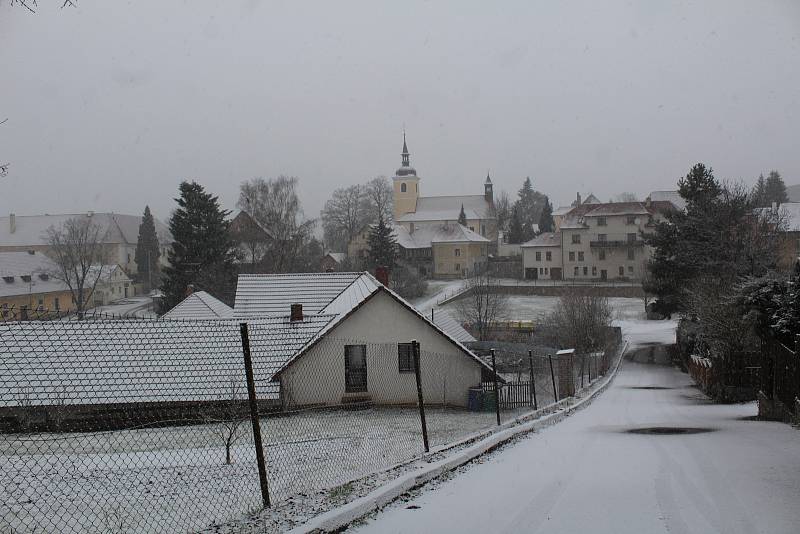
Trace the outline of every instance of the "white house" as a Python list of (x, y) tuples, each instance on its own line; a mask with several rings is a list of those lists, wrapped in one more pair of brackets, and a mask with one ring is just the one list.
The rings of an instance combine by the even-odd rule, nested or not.
[(479, 385), (484, 377), (491, 376), (491, 368), (465, 346), (419, 312), (415, 308), (368, 273), (302, 273), (271, 275), (240, 275), (233, 315), (240, 319), (286, 314), (291, 310), (293, 319), (298, 324), (316, 315), (335, 315), (334, 319), (310, 342), (280, 366), (272, 379), (280, 383), (281, 399), (284, 406), (328, 405), (367, 401), (382, 404), (409, 404), (417, 402), (417, 395), (410, 343), (413, 339), (420, 343), (420, 364), (423, 392), (427, 402), (463, 407), (467, 405), (469, 388)]

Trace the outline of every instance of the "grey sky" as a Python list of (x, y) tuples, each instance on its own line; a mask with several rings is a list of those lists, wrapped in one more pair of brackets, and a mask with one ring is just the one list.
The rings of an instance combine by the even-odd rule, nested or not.
[(44, 0), (35, 16), (0, 0), (0, 121), (0, 160), (11, 162), (9, 177), (0, 180), (0, 213), (26, 214), (94, 210), (139, 213), (148, 203), (159, 218), (168, 217), (180, 179), (196, 179), (233, 209), (240, 181), (256, 176), (297, 175), (307, 214), (315, 217), (334, 188), (394, 172), (400, 161), (402, 126), (406, 125), (412, 162), (422, 177), (422, 194), (479, 194), (488, 168), (498, 188), (515, 192), (526, 175), (558, 205), (572, 200), (576, 191), (593, 192), (603, 200), (618, 192), (674, 188), (675, 180), (698, 160), (712, 165), (719, 177), (752, 180), (760, 173), (777, 167), (789, 184), (800, 183), (800, 1), (637, 2), (380, 2), (120, 1), (79, 0), (79, 9), (57, 9)]

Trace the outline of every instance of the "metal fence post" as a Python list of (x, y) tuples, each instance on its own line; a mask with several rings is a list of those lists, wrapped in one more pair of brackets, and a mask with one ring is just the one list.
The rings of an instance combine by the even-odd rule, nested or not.
[(265, 507), (270, 507), (270, 501), (267, 474), (261, 434), (257, 400), (254, 379), (250, 349), (248, 327), (247, 323), (240, 323), (240, 328), (248, 392), (250, 413), (254, 439), (254, 445), (256, 454), (259, 477), (263, 503)]
[(535, 410), (538, 410), (538, 405), (536, 391), (535, 380), (532, 351), (530, 349), (528, 352), (529, 359), (530, 375), (530, 386), (533, 399), (533, 405)]
[(495, 353), (495, 349), (491, 349), (491, 356), (493, 375), (494, 390), (495, 398), (495, 403), (496, 419), (498, 427), (501, 423), (500, 414), (500, 394), (498, 386), (498, 379), (497, 374)]
[(558, 402), (559, 398), (554, 373), (553, 363), (552, 359), (552, 355), (549, 354), (548, 357), (551, 377), (555, 402)]
[(424, 448), (425, 453), (429, 453), (429, 442), (424, 405), (423, 392), (421, 380), (420, 359), (420, 345), (418, 341), (412, 339), (413, 355), (413, 360), (417, 392), (418, 401)]

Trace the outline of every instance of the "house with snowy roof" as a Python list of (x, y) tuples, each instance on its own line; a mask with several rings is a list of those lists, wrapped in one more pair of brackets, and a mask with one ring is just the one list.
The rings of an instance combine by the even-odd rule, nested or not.
[(265, 275), (245, 274), (239, 276), (233, 315), (240, 320), (290, 313), (293, 320), (299, 323), (318, 316), (334, 317), (310, 342), (281, 365), (271, 378), (280, 385), (281, 402), (284, 407), (312, 405), (338, 405), (343, 403), (366, 401), (381, 404), (411, 404), (416, 402), (416, 387), (413, 363), (412, 340), (419, 342), (423, 393), (430, 402), (463, 407), (467, 405), (469, 388), (480, 385), (482, 379), (491, 376), (491, 369), (458, 339), (464, 332), (447, 333), (445, 322), (438, 324), (423, 315), (388, 287), (388, 272), (380, 272), (382, 282), (368, 273), (306, 273)]
[(205, 291), (195, 291), (190, 293), (187, 297), (160, 317), (164, 319), (181, 320), (179, 319), (195, 320), (218, 319), (229, 319), (233, 318), (233, 308), (224, 303)]
[[(25, 216), (13, 214), (0, 217), (0, 252), (23, 252), (31, 250), (47, 253), (49, 249), (47, 241), (47, 232), (50, 227), (60, 228), (67, 221), (71, 219), (87, 220), (100, 228), (101, 241), (107, 254), (106, 263), (113, 265), (119, 265), (130, 275), (136, 274), (138, 269), (135, 260), (135, 252), (138, 240), (139, 227), (142, 217), (112, 213), (98, 213), (90, 212), (79, 214), (39, 215)], [(155, 226), (160, 248), (160, 260), (163, 265), (167, 265), (167, 254), (173, 239), (167, 226), (158, 219), (154, 219)]]

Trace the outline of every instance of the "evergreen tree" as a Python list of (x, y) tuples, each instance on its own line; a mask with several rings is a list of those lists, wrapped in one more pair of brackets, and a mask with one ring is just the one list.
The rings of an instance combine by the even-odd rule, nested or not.
[(393, 229), (386, 223), (381, 215), (378, 220), (378, 223), (372, 226), (368, 238), (368, 256), (372, 268), (383, 266), (391, 270), (395, 266), (397, 255), (397, 245)]
[(169, 265), (163, 269), (164, 275), (161, 287), (163, 295), (161, 311), (166, 312), (185, 298), (188, 286), (193, 285), (195, 289), (208, 291), (224, 301), (232, 302), (236, 282), (235, 255), (235, 244), (230, 236), (229, 223), (226, 219), (230, 212), (220, 209), (218, 198), (206, 192), (203, 187), (195, 182), (183, 182), (179, 185), (180, 197), (175, 199), (179, 207), (173, 212), (169, 225), (173, 238), (173, 245), (169, 253)]
[(139, 228), (139, 232), (135, 254), (135, 262), (137, 266), (137, 279), (145, 284), (148, 292), (154, 287), (159, 286), (158, 282), (160, 275), (160, 264), (159, 262), (160, 250), (153, 217), (148, 206), (146, 206), (143, 215)]
[(760, 175), (756, 183), (751, 192), (751, 198), (754, 206), (759, 207), (767, 207), (766, 198), (766, 183), (763, 174)]
[(512, 208), (512, 213), (509, 225), (508, 238), (508, 242), (511, 244), (517, 244), (522, 243), (524, 230), (522, 220), (521, 220), (519, 207), (515, 204), (514, 208)]
[(768, 207), (774, 202), (778, 204), (788, 202), (788, 196), (784, 182), (778, 171), (773, 170), (769, 174), (765, 183), (765, 197), (763, 207)]
[(552, 214), (553, 209), (548, 197), (545, 196), (544, 203), (539, 221), (539, 232), (553, 232), (555, 226)]
[(462, 225), (463, 226), (467, 226), (467, 220), (464, 208), (464, 205), (462, 204), (460, 212), (458, 219), (458, 223)]

